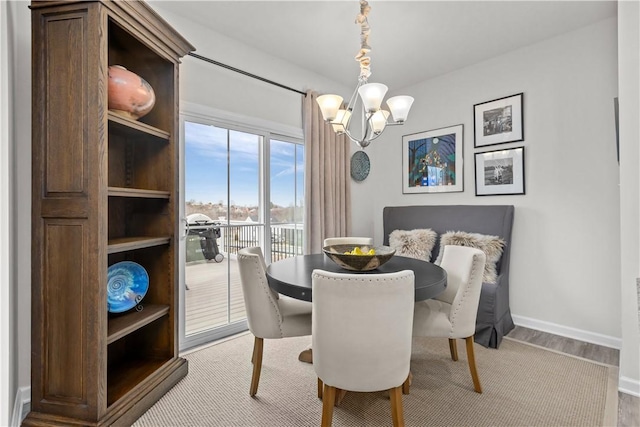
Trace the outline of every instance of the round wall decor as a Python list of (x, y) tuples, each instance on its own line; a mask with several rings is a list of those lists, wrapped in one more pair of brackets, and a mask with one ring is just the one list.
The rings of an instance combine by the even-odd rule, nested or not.
[(363, 151), (358, 151), (352, 155), (351, 160), (351, 176), (354, 180), (359, 182), (364, 180), (368, 175), (370, 171), (370, 160), (367, 154)]

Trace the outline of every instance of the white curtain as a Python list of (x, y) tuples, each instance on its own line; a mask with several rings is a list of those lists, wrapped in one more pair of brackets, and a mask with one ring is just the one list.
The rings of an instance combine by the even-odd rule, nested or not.
[(330, 125), (325, 123), (316, 100), (318, 96), (317, 92), (307, 91), (304, 102), (303, 122), (305, 142), (305, 228), (304, 253), (308, 254), (321, 252), (323, 239), (327, 237), (349, 236), (351, 232), (351, 211), (350, 188), (350, 141), (343, 135), (338, 137)]

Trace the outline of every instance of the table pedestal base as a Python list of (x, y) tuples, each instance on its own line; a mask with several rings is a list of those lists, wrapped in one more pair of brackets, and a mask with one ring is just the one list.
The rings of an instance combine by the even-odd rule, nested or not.
[(312, 349), (306, 349), (301, 352), (298, 357), (299, 361), (306, 363), (313, 363)]

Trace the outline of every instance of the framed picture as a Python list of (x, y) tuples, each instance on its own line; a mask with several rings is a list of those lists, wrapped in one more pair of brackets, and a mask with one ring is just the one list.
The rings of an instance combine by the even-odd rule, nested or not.
[(457, 192), (463, 191), (463, 124), (403, 136), (403, 158), (402, 162), (403, 170), (403, 193), (424, 193)]
[(524, 161), (524, 147), (478, 153), (475, 154), (476, 196), (495, 195), (512, 195), (525, 194)]
[(523, 93), (518, 94), (474, 105), (474, 148), (504, 143), (520, 141), (524, 140), (523, 99)]

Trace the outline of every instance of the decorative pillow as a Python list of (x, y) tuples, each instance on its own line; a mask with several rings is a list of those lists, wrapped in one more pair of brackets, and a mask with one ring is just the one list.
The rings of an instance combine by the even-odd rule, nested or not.
[(441, 265), (445, 245), (466, 246), (482, 250), (486, 256), (486, 262), (483, 277), (483, 282), (495, 284), (497, 280), (497, 275), (496, 264), (500, 259), (503, 252), (505, 241), (498, 236), (486, 235), (475, 233), (470, 233), (459, 231), (455, 232), (449, 231), (441, 235), (440, 240), (440, 251), (435, 264)]
[(404, 230), (395, 230), (389, 234), (389, 243), (391, 248), (395, 249), (397, 255), (409, 257), (427, 261), (430, 260), (432, 251), (436, 241), (437, 233), (431, 229), (415, 229), (410, 231)]

